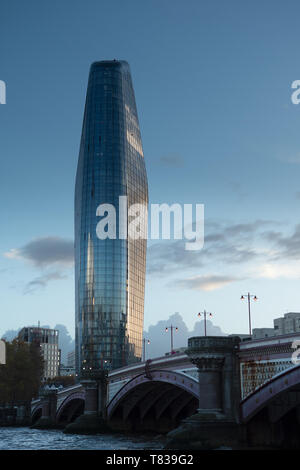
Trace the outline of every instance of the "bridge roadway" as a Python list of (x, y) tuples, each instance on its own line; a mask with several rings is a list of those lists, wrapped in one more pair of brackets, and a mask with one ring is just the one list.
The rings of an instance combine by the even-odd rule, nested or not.
[[(135, 421), (143, 424), (140, 429), (158, 430), (164, 433), (175, 427), (185, 418), (196, 413), (202, 397), (207, 395), (209, 384), (203, 376), (203, 363), (201, 367), (185, 353), (177, 353), (108, 372), (108, 382), (106, 404), (106, 417), (110, 422), (115, 424), (117, 429), (132, 429), (130, 423)], [(262, 421), (269, 423), (273, 431), (261, 431), (261, 440), (264, 441), (268, 435), (271, 443), (276, 426), (281, 429), (285, 419), (294, 424), (300, 422), (300, 365), (292, 363), (293, 341), (300, 341), (300, 334), (292, 334), (284, 336), (241, 342), (236, 353), (238, 364), (238, 378), (240, 386), (239, 416), (238, 421), (247, 425), (250, 435), (253, 427), (257, 438), (256, 421), (262, 430)], [(71, 422), (83, 413), (87, 390), (81, 383), (58, 391), (52, 406), (56, 424), (62, 427)], [(42, 411), (45, 406), (45, 397), (32, 402), (32, 423), (36, 422), (43, 414), (50, 414), (51, 400), (46, 400), (46, 411)], [(203, 353), (205, 364), (208, 358), (216, 360), (215, 355)], [(222, 369), (223, 382), (229, 362)], [(216, 337), (207, 337), (207, 341), (215, 341)], [(224, 402), (224, 394), (219, 401)], [(210, 366), (204, 365), (209, 372)], [(284, 435), (282, 429), (279, 434)]]

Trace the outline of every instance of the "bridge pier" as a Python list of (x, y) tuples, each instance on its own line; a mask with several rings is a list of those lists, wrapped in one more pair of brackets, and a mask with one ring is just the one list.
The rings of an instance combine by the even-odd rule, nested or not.
[(57, 396), (57, 390), (46, 390), (48, 391), (43, 391), (42, 396), (42, 415), (37, 422), (30, 427), (37, 429), (47, 429), (56, 428), (56, 418)]
[(221, 374), (224, 361), (224, 357), (219, 357), (213, 356), (209, 357), (191, 358), (191, 362), (197, 366), (199, 381), (199, 403), (198, 414), (204, 415), (213, 413), (218, 414), (222, 412), (221, 380), (222, 380)]
[(106, 408), (107, 386), (107, 371), (98, 371), (81, 380), (81, 384), (85, 387), (85, 402), (84, 413), (73, 422), (66, 426), (63, 433), (74, 434), (91, 434), (104, 433), (109, 431), (106, 419)]
[(218, 448), (222, 446), (235, 447), (239, 439), (239, 409), (240, 397), (238, 351), (239, 337), (194, 337), (188, 339), (188, 348), (186, 352), (192, 363), (197, 366), (199, 377), (199, 407), (196, 414), (184, 420), (178, 428), (167, 434), (168, 439), (167, 448), (182, 449), (180, 448), (201, 449)]

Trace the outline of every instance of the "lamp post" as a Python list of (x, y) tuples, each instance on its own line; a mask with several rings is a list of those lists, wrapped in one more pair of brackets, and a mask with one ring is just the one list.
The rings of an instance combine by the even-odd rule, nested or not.
[(173, 330), (175, 329), (176, 333), (178, 331), (178, 327), (172, 325), (165, 327), (165, 331), (168, 332), (170, 328), (171, 338), (171, 354), (173, 354)]
[(249, 334), (252, 335), (251, 320), (251, 307), (250, 309), (251, 299), (253, 299), (255, 301), (259, 300), (258, 299), (256, 295), (252, 295), (248, 292), (247, 294), (243, 295), (241, 295), (241, 300), (245, 300), (246, 297), (248, 301), (248, 307), (249, 325)]
[(143, 338), (143, 360), (146, 361), (146, 341), (148, 345), (149, 343), (150, 345), (150, 340), (145, 338)]
[(207, 316), (212, 317), (212, 313), (208, 312), (207, 313), (205, 309), (203, 312), (199, 312), (198, 315), (198, 317), (204, 316), (204, 331), (205, 333), (204, 335), (206, 338), (207, 334), (207, 327), (206, 322)]

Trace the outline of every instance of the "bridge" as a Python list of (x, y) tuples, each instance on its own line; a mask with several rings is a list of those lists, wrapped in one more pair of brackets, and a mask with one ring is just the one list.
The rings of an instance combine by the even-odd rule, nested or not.
[[(178, 446), (178, 430), (181, 423), (191, 422), (195, 427), (195, 418), (205, 420), (206, 424), (204, 432), (207, 436), (207, 423), (218, 421), (220, 428), (230, 436), (238, 434), (238, 439), (253, 443), (253, 445), (280, 445), (288, 439), (289, 444), (295, 437), (295, 433), (290, 433), (300, 424), (300, 365), (292, 363), (293, 341), (300, 341), (300, 333), (282, 336), (241, 342), (238, 337), (200, 337), (190, 338), (186, 353), (178, 353), (135, 364), (109, 372), (105, 380), (97, 378), (84, 380), (80, 383), (57, 392), (48, 391), (42, 397), (32, 402), (32, 422), (34, 426), (44, 422), (47, 428), (51, 422), (54, 427), (68, 428), (82, 416), (101, 415), (111, 429), (122, 431), (153, 431), (164, 433), (172, 431), (170, 435), (176, 437)], [(231, 431), (224, 431), (224, 426)]]
[[(106, 400), (105, 406), (106, 410), (106, 416), (112, 427), (121, 430), (137, 430), (136, 425), (141, 421), (141, 429), (166, 431), (176, 426), (185, 417), (196, 412), (198, 401), (198, 376), (197, 369), (190, 361), (187, 354), (179, 353), (158, 358), (118, 369), (108, 373)], [(56, 425), (63, 427), (72, 422), (84, 412), (87, 389), (83, 384), (77, 384), (57, 392), (49, 391), (45, 392), (44, 396), (32, 402), (32, 423), (35, 424), (42, 416), (51, 418)], [(92, 390), (97, 390), (96, 384), (90, 383), (88, 393)], [(142, 419), (133, 419), (137, 415)]]

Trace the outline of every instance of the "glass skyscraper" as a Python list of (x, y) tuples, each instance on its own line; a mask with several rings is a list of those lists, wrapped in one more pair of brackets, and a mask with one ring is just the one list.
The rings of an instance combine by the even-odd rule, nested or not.
[[(82, 132), (76, 179), (75, 198), (75, 285), (76, 335), (76, 370), (79, 375), (84, 370), (119, 367), (141, 360), (142, 344), (146, 256), (146, 239), (119, 238), (119, 196), (127, 196), (127, 205), (125, 209), (130, 223), (129, 208), (133, 203), (148, 204), (148, 186), (137, 113), (129, 66), (127, 62), (114, 60), (93, 63), (90, 69)], [(96, 226), (101, 218), (95, 214), (99, 204), (112, 204), (116, 210), (116, 238), (99, 239), (96, 232)]]

